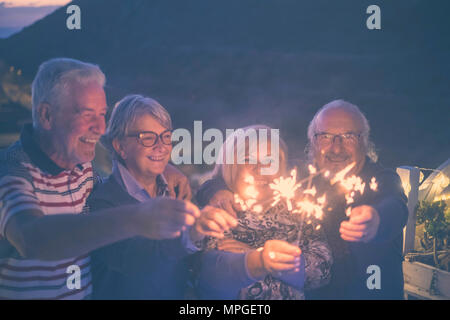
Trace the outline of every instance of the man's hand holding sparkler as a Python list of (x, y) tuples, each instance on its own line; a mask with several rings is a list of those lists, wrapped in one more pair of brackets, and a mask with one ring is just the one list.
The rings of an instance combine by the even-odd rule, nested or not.
[(269, 240), (265, 242), (264, 247), (262, 247), (249, 253), (247, 257), (247, 265), (251, 276), (256, 279), (264, 277), (268, 274), (272, 274), (275, 276), (279, 276), (284, 272), (294, 271), (298, 272), (300, 267), (301, 259), (301, 249), (297, 246), (288, 243), (288, 242), (280, 240)]
[(340, 226), (340, 230), (341, 238), (347, 241), (356, 242), (368, 242), (372, 240), (375, 236), (378, 230), (380, 222), (379, 214), (373, 207), (366, 205), (361, 205), (351, 209), (350, 220), (342, 222)]
[(222, 209), (210, 206), (205, 206), (201, 211), (200, 217), (196, 219), (194, 226), (191, 228), (190, 233), (192, 241), (197, 241), (201, 240), (206, 236), (210, 236), (218, 238), (224, 238), (224, 232), (228, 230), (237, 226), (237, 219)]

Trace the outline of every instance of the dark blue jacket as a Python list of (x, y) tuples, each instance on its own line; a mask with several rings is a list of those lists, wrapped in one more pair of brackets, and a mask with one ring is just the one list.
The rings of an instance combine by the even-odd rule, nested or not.
[[(111, 244), (94, 251), (91, 256), (91, 262), (93, 282), (93, 299), (182, 299), (184, 294), (185, 286), (188, 276), (188, 271), (183, 259), (188, 255), (179, 238), (171, 240), (152, 240), (142, 237), (135, 237)], [(128, 194), (111, 175), (106, 180), (95, 187), (88, 200), (89, 211), (93, 212), (100, 209), (138, 203), (139, 202)]]

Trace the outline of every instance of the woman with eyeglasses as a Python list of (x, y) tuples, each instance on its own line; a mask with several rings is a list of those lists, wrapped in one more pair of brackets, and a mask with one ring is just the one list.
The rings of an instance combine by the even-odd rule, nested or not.
[[(171, 212), (187, 208), (199, 212), (198, 208), (187, 200), (175, 199), (177, 190), (170, 190), (164, 175), (164, 171), (170, 159), (172, 148), (171, 134), (172, 130), (171, 118), (166, 109), (153, 99), (139, 95), (128, 95), (115, 105), (105, 134), (101, 139), (102, 144), (109, 150), (113, 160), (112, 174), (95, 188), (88, 200), (89, 211), (139, 202), (153, 201), (158, 209), (154, 214), (154, 228), (169, 228), (176, 225), (181, 222), (171, 220)], [(220, 236), (227, 230), (237, 224), (236, 220), (224, 211), (211, 207), (206, 207), (200, 213), (198, 218), (185, 223), (191, 226), (180, 233), (174, 233), (170, 239), (150, 239), (139, 237), (124, 240), (99, 249), (92, 253), (93, 283), (93, 299), (183, 299), (188, 275), (188, 269), (184, 262), (185, 257), (199, 250), (194, 244), (205, 236)]]

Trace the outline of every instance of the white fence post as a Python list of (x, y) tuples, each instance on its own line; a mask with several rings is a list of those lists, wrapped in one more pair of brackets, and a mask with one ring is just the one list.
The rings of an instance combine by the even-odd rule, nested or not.
[(415, 239), (416, 219), (415, 208), (418, 202), (418, 195), (420, 175), (420, 171), (418, 167), (402, 166), (397, 168), (397, 172), (400, 176), (405, 193), (408, 197), (408, 201), (407, 205), (409, 213), (407, 225), (404, 229), (403, 255), (405, 255), (409, 252), (414, 249)]

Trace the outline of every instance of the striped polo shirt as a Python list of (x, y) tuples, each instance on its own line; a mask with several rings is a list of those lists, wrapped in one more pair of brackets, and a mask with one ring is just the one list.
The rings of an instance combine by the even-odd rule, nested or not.
[[(1, 152), (0, 159), (0, 299), (85, 299), (90, 297), (92, 292), (90, 261), (88, 255), (53, 261), (23, 259), (17, 251), (8, 241), (5, 236), (5, 230), (10, 218), (26, 209), (35, 209), (38, 215), (67, 214), (83, 214), (86, 201), (93, 187), (93, 170), (90, 162), (78, 165), (71, 170), (63, 170), (42, 152), (32, 137), (32, 125), (26, 125), (23, 130), (19, 141)], [(74, 278), (78, 270), (82, 271), (79, 282)], [(76, 284), (80, 284), (79, 290)]]

